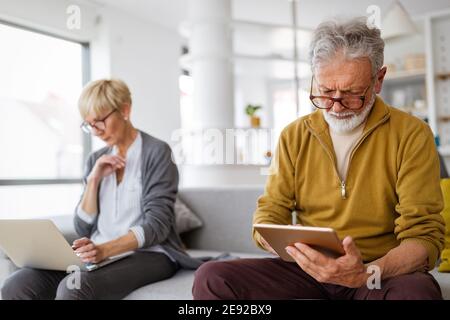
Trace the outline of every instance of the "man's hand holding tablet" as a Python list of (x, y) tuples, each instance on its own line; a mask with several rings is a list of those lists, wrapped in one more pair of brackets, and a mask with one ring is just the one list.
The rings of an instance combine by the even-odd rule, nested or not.
[(335, 231), (330, 228), (308, 227), (296, 225), (284, 225), (262, 224), (254, 224), (253, 226), (258, 233), (262, 236), (262, 241), (267, 250), (278, 255), (281, 258), (286, 261), (294, 262), (294, 259), (287, 253), (285, 247), (293, 245), (298, 242), (306, 244), (328, 256), (336, 257), (346, 254), (339, 239)]
[(319, 282), (336, 284), (356, 288), (365, 284), (368, 277), (365, 266), (359, 251), (351, 237), (347, 237), (341, 242), (338, 238), (336, 233), (333, 229), (327, 228), (308, 227), (287, 225), (254, 224), (253, 226), (260, 234), (269, 247), (273, 249), (283, 260), (297, 263), (302, 269)]

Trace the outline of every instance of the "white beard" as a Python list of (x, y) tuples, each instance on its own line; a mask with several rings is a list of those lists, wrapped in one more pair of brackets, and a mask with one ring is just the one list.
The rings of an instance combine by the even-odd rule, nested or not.
[[(326, 121), (332, 130), (338, 133), (346, 133), (350, 132), (356, 128), (364, 122), (368, 116), (375, 102), (376, 95), (374, 92), (371, 99), (364, 109), (358, 114), (353, 113), (355, 112), (348, 111), (337, 113), (331, 110), (327, 112), (327, 110), (323, 109), (323, 115)], [(350, 115), (352, 117), (341, 119), (337, 117), (347, 116)]]

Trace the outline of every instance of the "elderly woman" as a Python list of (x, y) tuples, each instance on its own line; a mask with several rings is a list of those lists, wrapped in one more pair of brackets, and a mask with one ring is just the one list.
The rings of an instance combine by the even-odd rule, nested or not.
[(175, 219), (173, 210), (178, 184), (178, 171), (172, 160), (170, 147), (165, 143), (135, 128), (130, 120), (132, 105), (131, 94), (126, 84), (121, 80), (95, 80), (85, 87), (79, 100), (79, 109), (84, 121), (81, 126), (84, 131), (95, 135), (105, 142), (107, 146), (91, 154), (88, 160), (84, 181), (84, 191), (76, 209), (74, 221), (77, 233), (82, 237), (73, 243), (74, 250), (85, 263), (96, 264), (108, 258), (129, 252), (134, 254), (91, 272), (81, 272), (81, 288), (69, 289), (67, 283), (71, 279), (65, 272), (44, 270), (26, 269), (19, 270), (8, 279), (2, 289), (3, 299), (54, 299), (98, 299), (120, 299), (139, 287), (171, 277), (180, 267), (195, 268), (200, 262), (191, 258), (181, 249), (182, 245), (175, 228)]

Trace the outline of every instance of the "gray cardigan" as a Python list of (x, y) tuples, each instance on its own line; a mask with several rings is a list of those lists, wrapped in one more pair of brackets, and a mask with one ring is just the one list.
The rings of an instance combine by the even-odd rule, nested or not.
[[(144, 231), (145, 239), (144, 248), (159, 244), (179, 263), (182, 268), (193, 269), (197, 268), (203, 261), (190, 257), (182, 248), (182, 243), (176, 229), (175, 223), (174, 204), (178, 189), (178, 183), (179, 179), (177, 167), (172, 158), (172, 153), (169, 145), (166, 143), (140, 131), (142, 139), (142, 189), (141, 206), (143, 210), (144, 221), (141, 225)], [(80, 237), (90, 237), (96, 231), (97, 227), (98, 216), (91, 225), (82, 220), (75, 212), (74, 221), (75, 229)], [(91, 171), (98, 158), (105, 154), (109, 153), (112, 149), (111, 147), (105, 147), (89, 155), (83, 179), (85, 186), (87, 177)], [(82, 194), (80, 201), (79, 206), (83, 196)], [(99, 211), (101, 214), (101, 207)]]

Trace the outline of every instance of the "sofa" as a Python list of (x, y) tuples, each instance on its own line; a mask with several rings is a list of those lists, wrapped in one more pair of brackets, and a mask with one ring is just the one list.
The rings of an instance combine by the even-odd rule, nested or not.
[[(258, 196), (262, 194), (262, 187), (254, 187), (250, 186), (235, 188), (192, 188), (180, 190), (180, 198), (203, 221), (203, 226), (182, 235), (183, 240), (187, 247), (190, 254), (197, 257), (216, 257), (223, 253), (230, 253), (232, 258), (244, 258), (249, 257), (258, 258), (265, 257), (269, 255), (256, 247), (251, 238), (251, 223)], [(192, 299), (191, 290), (195, 272), (191, 270), (179, 270), (175, 276), (169, 279), (142, 287), (129, 294), (125, 299), (186, 300)], [(72, 217), (68, 216), (52, 217), (52, 219), (67, 239), (71, 241), (77, 237), (72, 224)], [(450, 299), (450, 274), (439, 273), (436, 269), (431, 272), (440, 284), (445, 299)], [(16, 269), (12, 262), (0, 252), (0, 286), (4, 279)]]

